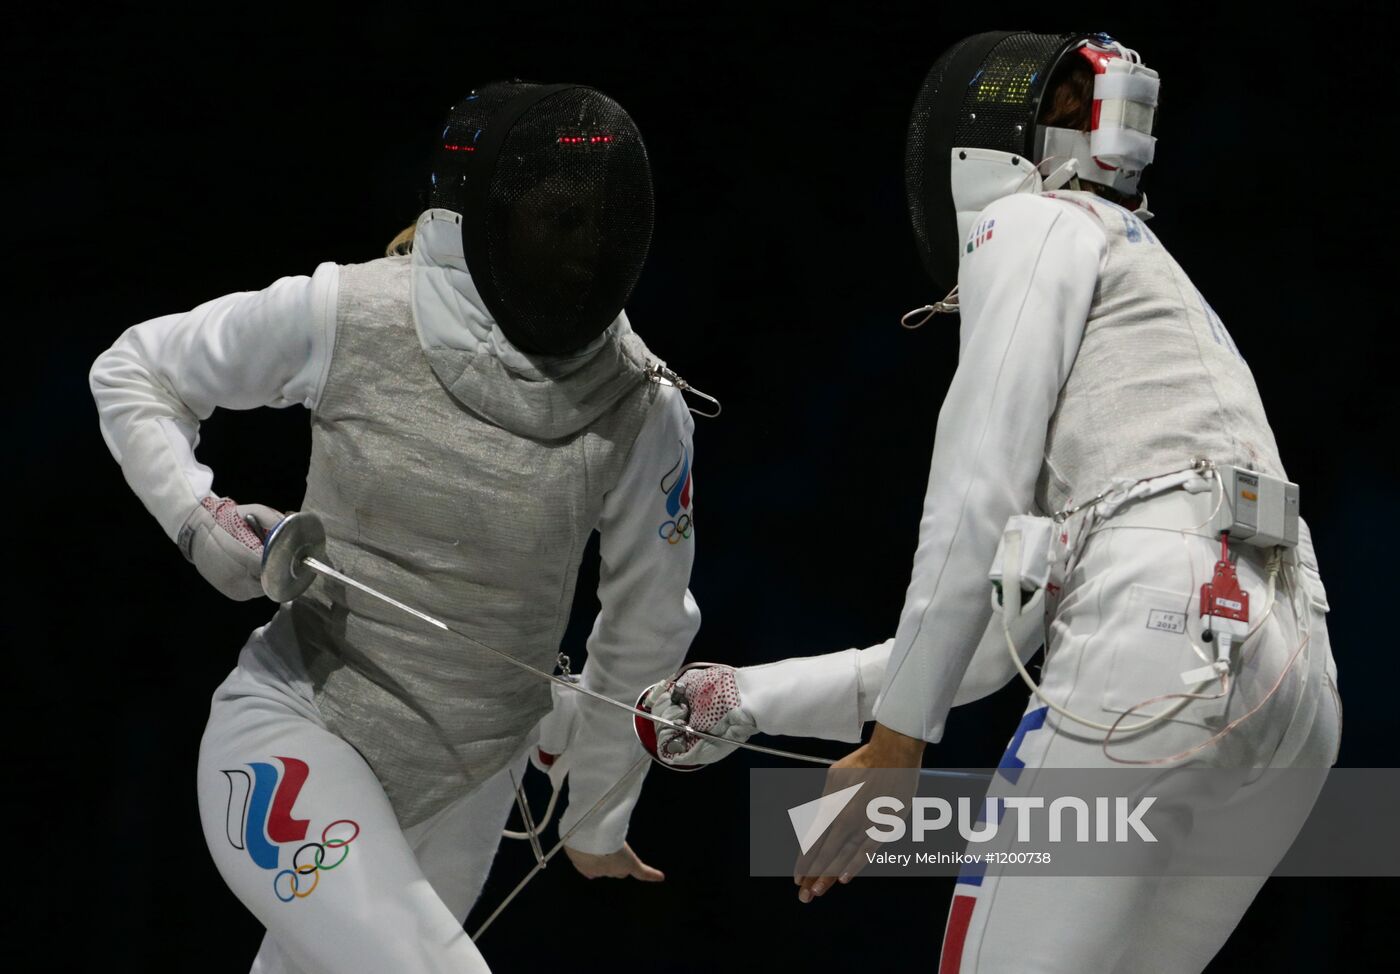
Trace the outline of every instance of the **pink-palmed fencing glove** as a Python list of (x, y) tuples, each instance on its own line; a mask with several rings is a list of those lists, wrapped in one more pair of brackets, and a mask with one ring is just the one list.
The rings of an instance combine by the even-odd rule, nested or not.
[[(261, 505), (239, 505), (231, 498), (204, 497), (183, 524), (177, 538), (180, 550), (206, 580), (225, 596), (240, 601), (252, 600), (264, 594), (261, 583), (262, 537), (283, 518), (281, 513)], [(248, 523), (251, 516), (256, 525)]]
[[(686, 667), (676, 679), (659, 682), (646, 690), (638, 702), (639, 708), (655, 715), (737, 743), (746, 742), (758, 729), (755, 719), (743, 706), (735, 668), (726, 665), (697, 663)], [(663, 764), (678, 770), (693, 770), (721, 759), (736, 750), (735, 744), (723, 744), (636, 716), (634, 720), (639, 739), (651, 755)]]

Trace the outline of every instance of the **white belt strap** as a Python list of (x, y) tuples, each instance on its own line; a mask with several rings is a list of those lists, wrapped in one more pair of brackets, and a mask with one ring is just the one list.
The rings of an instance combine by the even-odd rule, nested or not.
[(1125, 504), (1138, 501), (1180, 488), (1192, 494), (1203, 493), (1211, 490), (1214, 476), (1212, 466), (1203, 460), (1186, 469), (1155, 477), (1138, 480), (1118, 479), (1111, 486), (1087, 502), (1067, 509), (1055, 515), (1056, 521), (1061, 521), (1082, 510), (1092, 507), (1099, 520), (1111, 517)]

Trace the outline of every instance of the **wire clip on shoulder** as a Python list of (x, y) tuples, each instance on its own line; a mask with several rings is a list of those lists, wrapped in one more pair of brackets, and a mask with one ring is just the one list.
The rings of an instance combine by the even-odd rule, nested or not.
[(722, 404), (715, 398), (691, 386), (684, 378), (660, 363), (653, 363), (646, 368), (645, 373), (647, 380), (662, 385), (675, 387), (683, 393), (689, 392), (713, 405), (713, 411), (707, 411), (686, 405), (693, 414), (706, 418), (716, 418), (722, 413)]

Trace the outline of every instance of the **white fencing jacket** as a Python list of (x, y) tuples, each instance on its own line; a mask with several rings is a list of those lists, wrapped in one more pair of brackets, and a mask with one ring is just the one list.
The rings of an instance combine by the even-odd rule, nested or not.
[[(95, 363), (89, 376), (103, 436), (133, 490), (172, 540), (200, 499), (214, 492), (214, 472), (196, 459), (200, 423), (217, 408), (317, 406), (334, 348), (339, 269), (325, 262), (310, 275), (283, 278), (262, 291), (227, 294), (185, 313), (156, 318), (129, 328)], [(693, 464), (693, 422), (678, 391), (664, 388), (633, 446), (620, 481), (607, 496), (597, 527), (601, 536), (600, 611), (589, 639), (584, 680), (593, 688), (631, 704), (640, 690), (679, 663), (699, 626), (699, 610), (687, 587), (694, 556), (694, 537), (666, 538), (662, 526), (676, 521), (675, 500), (661, 485), (683, 457)], [(613, 709), (590, 701), (579, 707), (581, 718), (570, 757), (571, 805), (563, 820), (567, 829), (619, 779), (640, 753), (628, 720)], [(638, 775), (620, 799), (591, 817), (569, 843), (580, 851), (604, 853), (620, 848), (642, 780)], [(471, 292), (452, 296), (462, 328), (450, 339), (465, 349), (487, 341), (506, 363), (526, 358), (511, 347)], [(684, 492), (685, 514), (691, 512), (693, 483)], [(430, 244), (416, 260), (433, 257)], [(612, 327), (628, 328), (624, 314)]]
[(960, 330), (959, 363), (940, 412), (913, 570), (874, 718), (907, 736), (939, 741), (947, 715), (990, 616), (987, 572), (1007, 518), (1031, 510), (1045, 453), (1046, 434), (1061, 390), (1073, 366), (1108, 247), (1105, 232), (1090, 214), (1066, 203), (1024, 193), (1001, 198), (984, 210), (966, 242), (959, 273)]

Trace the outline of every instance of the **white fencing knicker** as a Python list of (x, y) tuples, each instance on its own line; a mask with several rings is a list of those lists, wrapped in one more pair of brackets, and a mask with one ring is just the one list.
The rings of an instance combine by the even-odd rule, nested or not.
[[(1219, 493), (1175, 490), (1124, 506), (1091, 527), (1049, 620), (1041, 692), (1064, 709), (1110, 725), (1130, 726), (1180, 701), (1147, 701), (1186, 690), (1180, 674), (1198, 668), (1214, 651), (1201, 649), (1200, 589), (1220, 554), (1219, 540), (1205, 532), (1219, 501)], [(1163, 779), (1179, 767), (1314, 768), (1319, 791), (1338, 750), (1341, 714), (1325, 620), (1327, 605), (1306, 525), (1300, 523), (1300, 545), (1284, 553), (1276, 606), (1240, 650), (1242, 663), (1226, 695), (1188, 701), (1172, 716), (1135, 733), (1110, 736), (1061, 717), (1034, 695), (1008, 747), (1002, 766), (1021, 768), (1033, 788), (1036, 768), (1112, 768), (1116, 762), (1161, 763)], [(1218, 951), (1263, 883), (1263, 877), (1166, 876), (1076, 877), (991, 876), (969, 869), (958, 878), (947, 924), (941, 974), (984, 972), (1198, 972)], [(1238, 579), (1261, 611), (1267, 603), (1267, 550), (1236, 546)], [(1300, 829), (1311, 805), (1287, 810)], [(1199, 746), (1254, 709), (1251, 715), (1206, 747)], [(1179, 854), (1188, 855), (1189, 835), (1163, 840), (1180, 842)], [(1241, 801), (1250, 786), (1218, 800)]]

